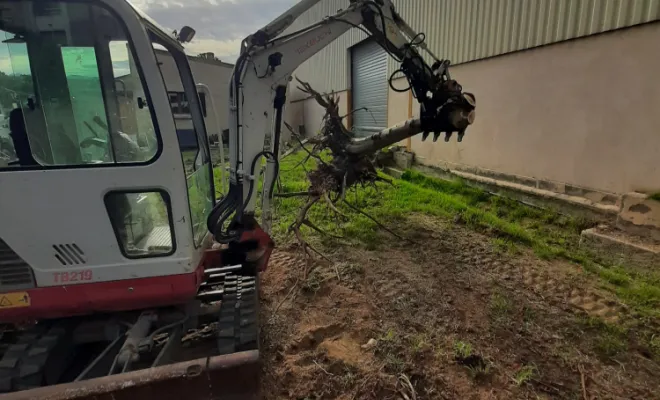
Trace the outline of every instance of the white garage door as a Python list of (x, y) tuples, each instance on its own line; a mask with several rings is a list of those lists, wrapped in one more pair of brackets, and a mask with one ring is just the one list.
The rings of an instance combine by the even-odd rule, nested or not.
[(370, 135), (387, 127), (387, 98), (388, 94), (387, 71), (387, 54), (377, 43), (368, 40), (353, 47), (351, 56), (352, 62), (352, 81), (353, 109), (357, 111), (353, 115), (353, 131), (360, 136)]

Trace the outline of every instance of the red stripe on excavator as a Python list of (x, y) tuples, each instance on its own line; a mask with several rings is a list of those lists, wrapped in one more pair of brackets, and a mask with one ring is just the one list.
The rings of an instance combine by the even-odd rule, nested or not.
[[(117, 281), (27, 289), (22, 292), (28, 293), (30, 306), (13, 308), (0, 308), (0, 322), (11, 323), (85, 315), (95, 313), (127, 311), (184, 304), (195, 298), (204, 279), (204, 271), (208, 268), (223, 266), (223, 249), (210, 249), (205, 251), (196, 270), (191, 273), (165, 276), (123, 280)], [(254, 229), (243, 233), (240, 241), (256, 241), (259, 247), (255, 252), (257, 259), (248, 262), (256, 263), (256, 271), (265, 271), (275, 243), (256, 223)]]
[(64, 286), (37, 288), (24, 290), (30, 296), (30, 306), (17, 308), (0, 308), (0, 322), (25, 322), (34, 320), (67, 317), (89, 314), (99, 312), (113, 312), (166, 306), (186, 303), (195, 297), (204, 277), (204, 268), (200, 265), (195, 271), (185, 274), (114, 281)]

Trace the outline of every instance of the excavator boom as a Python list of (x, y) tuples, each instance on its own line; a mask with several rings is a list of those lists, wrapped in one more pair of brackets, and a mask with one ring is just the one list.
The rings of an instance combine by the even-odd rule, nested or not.
[[(407, 78), (411, 89), (420, 106), (420, 118), (414, 123), (403, 124), (394, 131), (386, 130), (350, 146), (351, 151), (362, 152), (373, 151), (422, 132), (424, 140), (432, 132), (435, 140), (443, 132), (447, 141), (456, 131), (458, 142), (462, 140), (468, 126), (474, 122), (476, 101), (474, 95), (462, 91), (462, 86), (450, 77), (448, 60), (439, 59), (424, 45), (424, 34), (414, 32), (397, 13), (391, 0), (351, 0), (349, 7), (312, 25), (290, 33), (286, 31), (301, 14), (316, 4), (319, 0), (303, 0), (270, 23), (245, 39), (230, 82), (230, 126), (229, 139), (230, 161), (230, 191), (214, 208), (207, 221), (208, 229), (219, 243), (235, 242), (253, 221), (257, 192), (254, 188), (261, 175), (257, 167), (262, 158), (266, 159), (262, 198), (262, 224), (267, 232), (270, 226), (272, 189), (278, 172), (279, 145), (283, 110), (288, 84), (294, 71), (304, 62), (350, 29), (362, 29), (401, 65), (395, 73), (401, 73)], [(430, 65), (425, 61), (424, 54), (433, 61)]]

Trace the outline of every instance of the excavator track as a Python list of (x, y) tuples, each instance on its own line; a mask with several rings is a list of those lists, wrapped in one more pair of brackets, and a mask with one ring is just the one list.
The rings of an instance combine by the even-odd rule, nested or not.
[(222, 300), (218, 322), (217, 343), (219, 354), (229, 354), (241, 351), (258, 349), (258, 292), (257, 281), (254, 277), (232, 276), (226, 280), (224, 285), (225, 295)]
[[(77, 350), (74, 332), (86, 318), (45, 321), (24, 330), (14, 330), (2, 334), (2, 344), (0, 348), (0, 393), (8, 393), (38, 388), (55, 384), (70, 382), (85, 365), (72, 362)], [(258, 277), (241, 275), (240, 265), (217, 273), (207, 274), (207, 280), (201, 286), (197, 298), (206, 306), (213, 306), (214, 312), (206, 317), (207, 322), (192, 330), (198, 332), (197, 336), (206, 344), (199, 344), (202, 349), (209, 349), (212, 353), (204, 353), (194, 349), (195, 344), (187, 343), (183, 346), (181, 336), (170, 336), (179, 343), (171, 347), (180, 347), (177, 359), (171, 359), (174, 363), (192, 359), (185, 353), (213, 355), (226, 355), (258, 349), (259, 337), (258, 314)], [(160, 345), (153, 348), (151, 355), (155, 357), (169, 339), (166, 333)], [(135, 369), (148, 368), (150, 364), (145, 364)], [(145, 360), (150, 360), (149, 355), (145, 353)]]
[(71, 351), (70, 331), (64, 323), (47, 326), (37, 325), (26, 331), (18, 333), (14, 343), (8, 344), (0, 360), (0, 393), (32, 389), (57, 382), (67, 365)]
[(230, 272), (209, 273), (208, 280), (202, 284), (202, 289), (197, 298), (209, 303), (220, 300), (220, 306), (216, 329), (217, 349), (220, 355), (242, 351), (258, 349), (258, 278), (253, 276), (235, 274)]

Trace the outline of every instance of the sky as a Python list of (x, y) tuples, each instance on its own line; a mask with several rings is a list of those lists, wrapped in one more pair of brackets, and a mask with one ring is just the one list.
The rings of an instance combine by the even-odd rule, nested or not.
[[(164, 28), (171, 31), (177, 30), (186, 25), (192, 26), (197, 32), (193, 41), (185, 45), (187, 54), (195, 55), (206, 52), (213, 52), (216, 57), (226, 62), (233, 63), (237, 57), (242, 39), (259, 29), (295, 4), (299, 0), (131, 0), (131, 3), (138, 7)], [(26, 74), (29, 70), (24, 45), (20, 44), (0, 44), (0, 71), (9, 74)], [(128, 56), (125, 43), (111, 43), (111, 51), (116, 77), (128, 73)], [(88, 57), (75, 55), (73, 59), (79, 67), (86, 66), (91, 72), (93, 65), (86, 65)], [(13, 35), (0, 31), (0, 40), (11, 38)], [(80, 68), (73, 73), (87, 75)]]
[(150, 0), (131, 0), (133, 4), (145, 12), (158, 23), (165, 28), (172, 30), (188, 25), (195, 29), (197, 33), (192, 42), (186, 45), (187, 52), (192, 55), (207, 52), (212, 52), (223, 61), (233, 63), (238, 55), (241, 40), (265, 25), (297, 2), (296, 0)]

